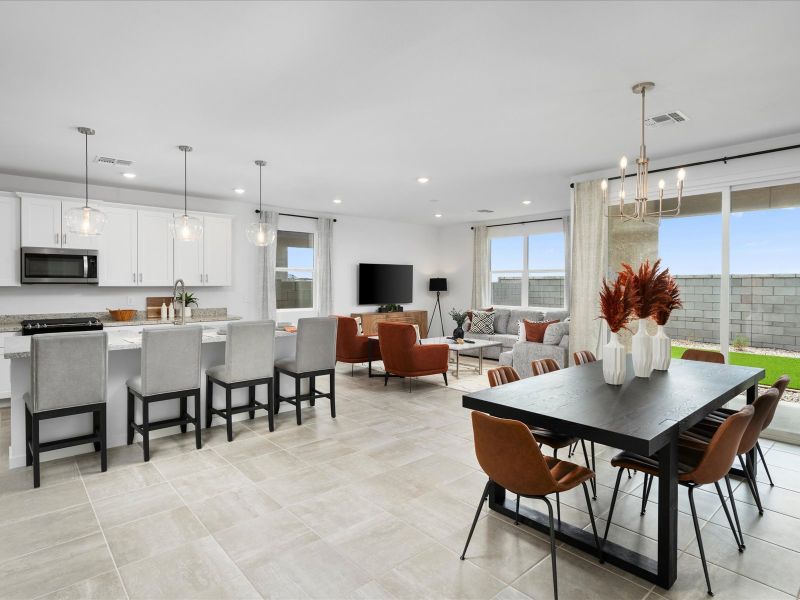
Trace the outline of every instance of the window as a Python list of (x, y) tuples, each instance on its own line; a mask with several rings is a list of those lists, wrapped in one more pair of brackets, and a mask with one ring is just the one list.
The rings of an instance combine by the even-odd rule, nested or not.
[(276, 303), (277, 309), (308, 309), (313, 308), (314, 237), (313, 233), (289, 231), (278, 231), (276, 251)]
[(532, 307), (564, 307), (565, 263), (564, 236), (560, 219), (551, 223), (538, 223), (536, 232), (525, 235), (510, 235), (493, 237), (490, 241), (490, 261), (491, 301), (493, 305)]

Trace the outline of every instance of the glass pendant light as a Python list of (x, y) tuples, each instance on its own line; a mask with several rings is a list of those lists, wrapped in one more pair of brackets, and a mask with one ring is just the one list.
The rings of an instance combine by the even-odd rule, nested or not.
[(78, 132), (85, 136), (85, 205), (82, 207), (76, 207), (68, 210), (66, 216), (67, 226), (70, 233), (81, 236), (97, 236), (102, 234), (106, 219), (105, 215), (101, 211), (88, 206), (88, 136), (96, 134), (93, 129), (86, 127), (79, 127)]
[(262, 160), (256, 160), (255, 163), (259, 168), (259, 220), (249, 224), (246, 230), (246, 234), (249, 241), (256, 246), (267, 246), (275, 241), (276, 235), (274, 228), (269, 226), (263, 219), (262, 200), (262, 172), (266, 162)]
[(187, 210), (187, 154), (192, 151), (192, 147), (186, 145), (182, 145), (178, 147), (184, 154), (184, 211), (183, 215), (175, 216), (170, 225), (170, 230), (174, 239), (178, 241), (187, 242), (197, 241), (202, 237), (203, 229), (202, 221), (198, 218), (193, 216), (189, 216)]

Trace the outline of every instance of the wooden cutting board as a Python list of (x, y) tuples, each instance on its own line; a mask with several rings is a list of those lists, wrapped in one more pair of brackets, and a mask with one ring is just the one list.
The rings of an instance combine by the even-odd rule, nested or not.
[(147, 319), (161, 319), (161, 307), (162, 303), (166, 304), (168, 308), (173, 299), (170, 295), (166, 297), (146, 297), (146, 315)]

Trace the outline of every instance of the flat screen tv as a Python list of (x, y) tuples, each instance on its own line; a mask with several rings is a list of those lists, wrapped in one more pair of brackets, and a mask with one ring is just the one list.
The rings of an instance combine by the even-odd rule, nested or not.
[(399, 304), (413, 302), (413, 265), (376, 264), (360, 263), (358, 271), (358, 305), (376, 305), (394, 303)]

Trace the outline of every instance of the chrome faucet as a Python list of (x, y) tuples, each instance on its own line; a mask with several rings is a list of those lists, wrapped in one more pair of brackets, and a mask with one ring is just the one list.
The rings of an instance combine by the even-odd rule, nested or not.
[[(180, 305), (181, 309), (180, 323), (174, 323), (176, 324), (185, 325), (185, 308), (183, 300), (185, 292), (185, 285), (183, 279), (178, 278), (175, 282), (173, 290), (173, 302), (177, 301)], [(181, 289), (180, 296), (178, 296), (178, 288), (179, 284)]]

